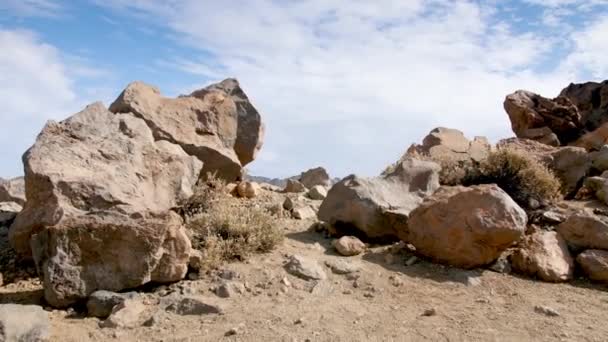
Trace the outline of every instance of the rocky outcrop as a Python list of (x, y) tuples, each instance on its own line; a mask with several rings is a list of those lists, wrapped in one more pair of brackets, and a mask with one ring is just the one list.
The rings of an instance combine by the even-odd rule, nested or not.
[(283, 192), (288, 193), (295, 193), (306, 192), (307, 188), (300, 182), (298, 180), (288, 179), (284, 189)]
[(215, 173), (219, 177), (229, 181), (241, 179), (242, 167), (252, 161), (263, 144), (264, 127), (259, 114), (250, 102), (236, 80), (228, 79), (222, 82), (194, 92), (189, 95), (172, 99), (161, 96), (159, 89), (140, 82), (131, 83), (110, 107), (110, 111), (117, 113), (131, 113), (144, 120), (152, 131), (156, 140), (165, 140), (179, 145), (189, 154), (195, 156), (204, 163), (202, 177), (209, 173)]
[(303, 184), (306, 188), (310, 189), (313, 187), (318, 185), (327, 187), (331, 185), (331, 180), (329, 175), (326, 170), (322, 167), (318, 167), (306, 171), (301, 173), (298, 179), (299, 182)]
[(601, 83), (590, 82), (582, 84), (571, 84), (563, 90), (557, 98), (549, 99), (528, 91), (519, 90), (507, 96), (504, 103), (504, 107), (510, 118), (513, 130), (518, 137), (535, 140), (552, 146), (567, 145), (575, 145), (589, 150), (598, 149), (608, 141), (608, 80)]
[(28, 200), (23, 210), (17, 217), (9, 232), (11, 244), (20, 254), (32, 253), (44, 283), (46, 301), (55, 306), (66, 306), (98, 289), (117, 291), (151, 282), (171, 282), (183, 278), (186, 272), (191, 248), (181, 217), (170, 211), (192, 195), (192, 189), (198, 178), (203, 163), (188, 154), (179, 146), (164, 140), (157, 141), (144, 121), (129, 114), (112, 114), (99, 103), (95, 103), (61, 123), (50, 121), (38, 136), (36, 142), (24, 155), (26, 191)]
[(564, 222), (559, 225), (556, 229), (559, 234), (567, 241), (568, 245), (575, 249), (608, 249), (608, 219), (602, 216), (598, 216), (584, 212), (582, 212), (571, 216)]
[(428, 156), (435, 160), (452, 160), (456, 161), (467, 160), (479, 161), (487, 157), (491, 150), (491, 146), (487, 139), (483, 137), (476, 137), (471, 141), (465, 137), (461, 131), (454, 129), (439, 127), (434, 129), (423, 139), (423, 143), (420, 145), (415, 144), (411, 146), (406, 153), (407, 156), (415, 157), (419, 155)]
[(506, 193), (495, 185), (481, 185), (470, 187), (443, 187), (425, 200), (421, 205), (410, 213), (407, 229), (402, 230), (398, 233), (402, 239), (416, 247), (417, 252), (436, 261), (464, 268), (472, 268), (489, 264), (496, 260), (502, 252), (523, 236), (527, 222), (527, 214)]
[(370, 178), (364, 178), (353, 175), (346, 177), (331, 188), (321, 206), (318, 215), (319, 219), (333, 225), (337, 230), (374, 239), (396, 239), (399, 225), (407, 225), (408, 214), (422, 202), (423, 198), (434, 192), (439, 186), (438, 175), (440, 168), (436, 163), (411, 159), (405, 159), (392, 172), (382, 177)]
[(7, 180), (0, 178), (0, 202), (14, 202), (22, 205), (26, 202), (25, 191), (25, 182), (24, 177), (19, 177)]
[(604, 283), (608, 283), (608, 251), (604, 250), (587, 250), (577, 256), (576, 261), (581, 267), (584, 272), (590, 279)]
[(560, 282), (572, 279), (574, 267), (574, 262), (568, 250), (566, 242), (560, 235), (553, 231), (538, 231), (530, 235), (527, 235), (519, 245), (519, 248), (515, 250), (511, 257), (512, 266), (515, 271), (529, 276), (536, 277), (549, 282)]

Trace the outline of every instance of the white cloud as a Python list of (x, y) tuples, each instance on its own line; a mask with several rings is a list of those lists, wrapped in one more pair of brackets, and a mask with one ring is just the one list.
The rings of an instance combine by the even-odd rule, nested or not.
[(0, 29), (0, 102), (2, 106), (0, 113), (0, 145), (3, 151), (0, 172), (1, 176), (13, 176), (22, 174), (21, 155), (30, 146), (47, 119), (51, 118), (60, 119), (76, 108), (79, 99), (73, 88), (73, 84), (61, 59), (60, 53), (56, 48), (40, 41), (32, 32), (26, 31)]
[(574, 43), (574, 50), (564, 62), (564, 68), (568, 68), (573, 70), (578, 69), (582, 69), (587, 71), (595, 78), (605, 78), (608, 74), (608, 57), (605, 52), (605, 47), (608, 46), (608, 18), (605, 17), (592, 23), (588, 26), (577, 32), (572, 35), (572, 40)]

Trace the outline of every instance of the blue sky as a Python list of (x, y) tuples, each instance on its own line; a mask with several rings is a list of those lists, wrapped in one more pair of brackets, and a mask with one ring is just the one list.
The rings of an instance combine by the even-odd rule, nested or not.
[(518, 89), (528, 89), (552, 97), (570, 82), (608, 79), (608, 0), (522, 0), (518, 1), (402, 0), (250, 0), (215, 1), (199, 0), (0, 0), (0, 177), (22, 174), (21, 155), (32, 143), (47, 119), (60, 120), (82, 109), (88, 103), (100, 100), (108, 105), (130, 81), (139, 80), (158, 86), (167, 97), (185, 93), (227, 77), (237, 77), (268, 125), (265, 143), (259, 158), (247, 167), (252, 174), (285, 177), (322, 164), (336, 177), (352, 173), (375, 175), (396, 158), (412, 143), (420, 141), (433, 127), (444, 126), (461, 129), (468, 136), (484, 135), (493, 140), (513, 135), (501, 104), (506, 94)]

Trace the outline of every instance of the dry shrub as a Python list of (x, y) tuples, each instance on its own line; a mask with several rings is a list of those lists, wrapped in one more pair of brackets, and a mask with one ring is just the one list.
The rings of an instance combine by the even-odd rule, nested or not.
[(511, 196), (516, 202), (525, 207), (529, 207), (532, 199), (541, 203), (551, 202), (561, 197), (561, 183), (550, 169), (534, 158), (514, 149), (503, 148), (491, 153), (485, 160), (481, 162), (477, 172), (470, 173), (471, 176), (463, 180), (463, 185), (484, 184), (495, 183)]
[(267, 210), (255, 205), (249, 200), (237, 199), (228, 194), (226, 184), (214, 177), (208, 177), (207, 181), (197, 187), (195, 194), (189, 202), (186, 210), (187, 224), (190, 234), (193, 247), (202, 251), (204, 257), (203, 267), (207, 269), (216, 268), (226, 261), (235, 260), (244, 260), (253, 253), (260, 253), (269, 252), (283, 240), (283, 235), (279, 227), (279, 222)]

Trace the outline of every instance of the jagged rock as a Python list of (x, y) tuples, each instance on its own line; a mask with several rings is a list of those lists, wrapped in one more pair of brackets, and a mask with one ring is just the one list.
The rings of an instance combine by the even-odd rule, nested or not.
[(590, 82), (582, 84), (571, 84), (563, 90), (557, 98), (551, 100), (530, 92), (521, 90), (507, 96), (504, 105), (511, 121), (513, 130), (518, 137), (536, 140), (543, 143), (556, 146), (561, 145), (572, 145), (583, 147), (588, 150), (593, 149), (598, 149), (608, 141), (608, 114), (608, 81), (600, 83)]
[(22, 209), (21, 205), (15, 202), (0, 202), (0, 226), (10, 226), (14, 219)]
[(169, 312), (184, 316), (189, 315), (223, 314), (224, 310), (219, 306), (214, 304), (210, 304), (207, 299), (200, 297), (188, 297), (173, 296), (164, 298), (161, 303), (167, 312)]
[(123, 91), (110, 107), (110, 111), (117, 113), (132, 113), (146, 121), (157, 140), (165, 140), (179, 145), (189, 154), (195, 156), (204, 163), (201, 175), (214, 172), (219, 177), (229, 181), (240, 179), (243, 166), (254, 160), (263, 143), (264, 127), (259, 114), (250, 102), (236, 80), (228, 79), (220, 83), (195, 91), (189, 95), (171, 99), (161, 96), (159, 89), (140, 82), (133, 82)]
[(454, 129), (439, 127), (434, 129), (423, 139), (423, 143), (420, 145), (413, 144), (405, 154), (413, 157), (420, 155), (430, 156), (433, 160), (453, 160), (457, 161), (466, 160), (472, 160), (479, 161), (487, 157), (491, 150), (491, 146), (485, 137), (475, 137), (473, 141), (468, 140), (461, 131)]
[(23, 206), (26, 200), (25, 191), (25, 182), (24, 177), (17, 177), (9, 180), (0, 178), (0, 202), (14, 202)]
[(24, 254), (32, 253), (44, 283), (46, 300), (53, 306), (67, 306), (99, 289), (114, 291), (136, 287), (148, 282), (172, 282), (182, 279), (186, 273), (191, 246), (180, 216), (170, 210), (191, 196), (201, 168), (201, 161), (185, 153), (181, 147), (166, 141), (155, 141), (150, 130), (144, 121), (129, 114), (114, 114), (106, 110), (101, 103), (96, 103), (60, 123), (50, 121), (38, 136), (36, 142), (24, 155), (26, 190), (28, 199), (22, 212), (18, 215), (9, 232), (10, 242), (17, 252)]
[(50, 322), (47, 314), (40, 306), (30, 305), (6, 304), (0, 304), (0, 341), (13, 342), (38, 342), (47, 341), (50, 336)]
[(119, 293), (108, 291), (103, 290), (99, 290), (91, 294), (86, 304), (87, 308), (88, 316), (91, 317), (105, 318), (109, 316), (112, 312), (113, 308), (117, 305), (122, 303), (127, 299), (134, 299), (138, 295), (134, 292), (124, 293)]
[(505, 192), (495, 185), (481, 185), (470, 187), (443, 187), (434, 194), (426, 199), (420, 206), (411, 212), (407, 228), (399, 232), (403, 240), (415, 246), (417, 252), (437, 261), (464, 268), (472, 268), (489, 264), (496, 260), (503, 251), (522, 237), (526, 229), (527, 215)]
[(246, 181), (242, 181), (236, 186), (237, 193), (239, 197), (248, 198), (254, 198), (258, 196), (261, 190), (260, 186), (257, 183), (253, 182)]
[(245, 288), (243, 284), (239, 282), (229, 281), (224, 281), (215, 288), (215, 293), (218, 297), (225, 298), (233, 297), (237, 295), (245, 292)]
[(318, 216), (320, 220), (327, 222), (338, 229), (357, 232), (368, 238), (379, 239), (395, 239), (400, 226), (407, 225), (408, 214), (421, 203), (424, 197), (434, 192), (439, 186), (438, 174), (441, 167), (436, 163), (408, 158), (399, 163), (390, 173), (383, 176), (374, 178), (364, 178), (353, 175), (348, 176), (333, 186), (319, 209)]
[(288, 179), (285, 187), (283, 191), (283, 192), (288, 193), (297, 193), (306, 192), (307, 188), (300, 182), (296, 180), (290, 179)]
[(292, 217), (295, 219), (302, 220), (315, 219), (317, 215), (315, 211), (310, 206), (306, 205), (298, 205), (292, 209)]
[(286, 271), (293, 275), (301, 278), (305, 280), (322, 280), (327, 278), (326, 274), (322, 267), (315, 261), (304, 257), (299, 255), (292, 255), (285, 266)]
[(328, 191), (326, 187), (321, 185), (318, 185), (311, 187), (308, 193), (308, 197), (314, 200), (324, 200), (327, 196)]
[(574, 262), (568, 250), (566, 242), (560, 235), (553, 231), (538, 231), (530, 235), (527, 235), (519, 245), (519, 248), (515, 250), (511, 258), (513, 268), (517, 272), (531, 276), (536, 276), (544, 281), (553, 282), (560, 282), (572, 279), (574, 267)]
[(356, 237), (352, 236), (344, 236), (339, 239), (334, 240), (333, 244), (334, 248), (338, 251), (338, 253), (344, 256), (352, 256), (360, 254), (364, 252), (367, 246), (360, 240)]
[(149, 319), (151, 315), (147, 307), (141, 299), (127, 299), (114, 306), (111, 313), (105, 321), (101, 322), (100, 326), (104, 328), (135, 328), (141, 326)]
[(582, 212), (570, 216), (566, 221), (557, 226), (556, 230), (566, 241), (568, 245), (575, 249), (608, 249), (608, 218), (601, 216)]
[(589, 279), (605, 283), (608, 283), (608, 251), (604, 250), (587, 250), (577, 256), (576, 260), (583, 270)]
[(331, 185), (331, 180), (329, 175), (326, 170), (322, 167), (317, 167), (304, 172), (299, 176), (298, 181), (304, 185), (305, 187), (310, 189), (317, 185), (327, 187)]

